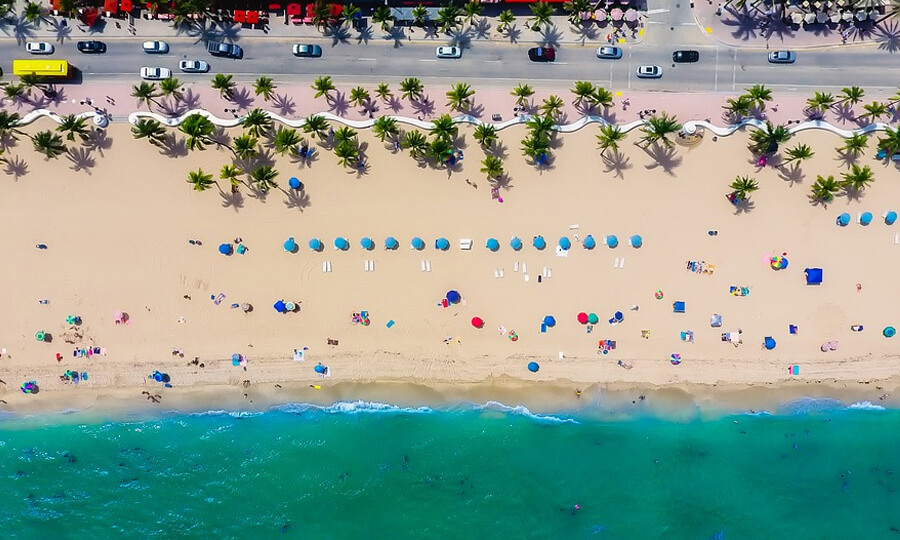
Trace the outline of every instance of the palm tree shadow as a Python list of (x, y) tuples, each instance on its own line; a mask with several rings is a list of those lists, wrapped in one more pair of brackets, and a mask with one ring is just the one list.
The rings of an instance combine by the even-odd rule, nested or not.
[(487, 155), (491, 155), (499, 158), (503, 160), (508, 157), (508, 148), (504, 143), (498, 141), (488, 147), (484, 150)]
[(599, 34), (597, 26), (594, 25), (592, 20), (589, 24), (582, 23), (577, 25), (572, 25), (571, 29), (576, 36), (576, 40), (581, 42), (583, 47), (585, 45), (587, 40), (593, 40), (597, 39)]
[(20, 17), (15, 17), (11, 25), (13, 37), (15, 38), (18, 45), (24, 45), (26, 41), (34, 37), (34, 29), (32, 25)]
[(471, 26), (472, 34), (475, 39), (484, 40), (490, 39), (490, 35), (492, 27), (488, 19), (484, 18), (480, 18), (476, 23)]
[(395, 96), (391, 96), (388, 101), (388, 107), (395, 113), (397, 113), (403, 109), (403, 104), (401, 99)]
[(470, 48), (473, 34), (471, 27), (465, 29), (461, 29), (449, 32), (450, 44), (464, 49)]
[(7, 159), (3, 170), (5, 174), (14, 177), (12, 178), (17, 181), (21, 177), (25, 176), (28, 172), (28, 164), (19, 156), (14, 156)]
[(323, 37), (332, 37), (332, 47), (336, 47), (339, 43), (348, 44), (348, 40), (350, 37), (349, 31), (343, 26), (336, 27), (328, 26), (323, 33)]
[(734, 214), (737, 215), (743, 213), (747, 213), (751, 211), (755, 208), (755, 204), (752, 200), (748, 199), (744, 199), (735, 203), (733, 203), (735, 210)]
[(190, 88), (183, 93), (180, 102), (189, 110), (197, 109), (200, 105), (200, 96), (192, 91)]
[(865, 189), (859, 190), (851, 188), (846, 188), (844, 193), (848, 200), (848, 202), (858, 202), (862, 200), (865, 195)]
[(719, 20), (727, 27), (732, 27), (731, 36), (735, 39), (746, 41), (757, 38), (758, 21), (754, 14), (748, 12), (746, 6), (738, 12), (734, 13), (735, 10), (729, 10), (730, 18), (723, 18)]
[(269, 191), (265, 191), (261, 189), (254, 185), (251, 185), (249, 188), (250, 194), (248, 195), (252, 198), (256, 199), (262, 203), (265, 203), (267, 198), (269, 194)]
[(73, 165), (69, 168), (75, 172), (84, 171), (89, 175), (91, 174), (90, 169), (96, 165), (96, 161), (89, 150), (83, 147), (75, 147), (67, 149), (66, 157)]
[(394, 26), (385, 34), (384, 38), (386, 41), (393, 40), (393, 48), (397, 49), (402, 47), (406, 38), (406, 34), (403, 28), (404, 27)]
[(272, 102), (273, 107), (283, 116), (291, 116), (295, 114), (296, 110), (296, 106), (294, 100), (289, 94), (286, 93), (281, 95), (276, 94), (273, 99)]
[(779, 178), (790, 183), (791, 187), (796, 183), (801, 183), (804, 179), (806, 177), (798, 163), (794, 163), (787, 168), (780, 166), (778, 168), (779, 173), (778, 174)]
[(521, 38), (522, 30), (514, 24), (505, 30), (503, 34), (505, 38), (509, 40), (510, 44), (517, 44)]
[(562, 32), (555, 24), (541, 31), (541, 44), (545, 47), (552, 47), (558, 49), (560, 45), (560, 41), (563, 36)]
[(630, 162), (630, 158), (620, 151), (618, 150), (612, 150), (611, 152), (603, 154), (601, 157), (605, 167), (604, 173), (614, 173), (614, 178), (624, 178), (624, 172), (634, 167)]
[(0, 134), (0, 150), (4, 151), (16, 146), (18, 141), (14, 134), (6, 132), (6, 133)]
[(226, 192), (227, 191), (220, 190), (220, 196), (222, 199), (222, 207), (227, 208), (231, 207), (237, 212), (243, 207), (245, 201), (243, 195), (240, 190), (234, 190)]
[(513, 188), (512, 180), (508, 173), (504, 172), (500, 177), (489, 179), (489, 183), (492, 189), (496, 189), (500, 190), (509, 191)]
[(883, 50), (893, 54), (900, 51), (900, 23), (892, 22), (888, 28), (885, 24), (875, 27), (873, 31), (874, 39), (877, 44), (879, 50)]
[(364, 44), (368, 45), (370, 40), (373, 38), (373, 33), (372, 28), (369, 24), (366, 27), (357, 29), (359, 33), (357, 37), (357, 44)]
[(287, 208), (291, 209), (295, 208), (302, 212), (311, 205), (309, 194), (304, 190), (302, 191), (290, 190), (285, 193), (286, 197), (284, 203)]
[(412, 107), (415, 112), (419, 115), (423, 116), (424, 118), (428, 118), (432, 116), (435, 110), (435, 103), (433, 100), (429, 100), (428, 96), (423, 96), (422, 98), (412, 102)]
[(337, 90), (334, 93), (329, 103), (329, 107), (331, 112), (338, 116), (345, 116), (350, 106), (346, 93)]
[(188, 150), (186, 146), (186, 142), (184, 138), (180, 138), (173, 134), (167, 134), (159, 144), (160, 153), (168, 157), (173, 158), (183, 157), (188, 155)]
[(83, 146), (92, 152), (95, 151), (104, 157), (103, 151), (111, 148), (113, 140), (108, 136), (108, 132), (104, 129), (94, 129), (89, 132), (86, 139), (83, 142)]
[(65, 43), (65, 40), (71, 39), (72, 28), (66, 24), (62, 24), (65, 19), (61, 19), (55, 22), (50, 26), (55, 33), (55, 40), (61, 44)]
[(848, 103), (844, 103), (832, 109), (837, 117), (836, 119), (842, 123), (857, 122), (855, 113), (852, 105)]
[(645, 166), (646, 169), (651, 170), (657, 168), (661, 168), (667, 175), (674, 176), (673, 169), (681, 164), (683, 158), (676, 154), (676, 149), (672, 146), (654, 143), (649, 148), (645, 148), (645, 152), (653, 159), (653, 163)]
[(167, 116), (173, 117), (183, 115), (188, 109), (187, 105), (176, 99), (168, 100), (169, 99), (160, 101), (160, 111)]
[(248, 109), (256, 99), (247, 87), (242, 87), (231, 92), (230, 101), (236, 105), (240, 110)]
[(483, 116), (485, 108), (483, 104), (479, 103), (474, 103), (465, 109), (465, 113), (476, 118), (480, 118)]

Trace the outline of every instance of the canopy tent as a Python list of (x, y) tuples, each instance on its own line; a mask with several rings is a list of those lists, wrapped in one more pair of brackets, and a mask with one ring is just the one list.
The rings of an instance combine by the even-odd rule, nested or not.
[(489, 250), (493, 252), (497, 252), (499, 250), (500, 246), (499, 241), (495, 238), (489, 238), (486, 242), (486, 248)]
[(443, 237), (439, 238), (435, 241), (435, 248), (442, 251), (447, 251), (450, 247), (450, 243), (448, 239)]
[(411, 241), (411, 247), (416, 250), (420, 251), (424, 249), (425, 247), (425, 242), (419, 237), (414, 237)]
[(519, 237), (516, 236), (511, 238), (510, 242), (510, 246), (513, 250), (517, 251), (521, 250), (523, 246), (523, 242), (522, 241)]
[(396, 250), (399, 246), (399, 242), (392, 236), (390, 236), (385, 239), (385, 249), (390, 250)]
[(807, 285), (818, 285), (822, 283), (823, 275), (823, 270), (820, 268), (807, 268), (804, 270), (805, 276), (806, 274)]
[(587, 235), (584, 239), (582, 244), (584, 248), (589, 250), (594, 249), (596, 245), (596, 241), (592, 235)]
[(361, 247), (366, 250), (369, 251), (373, 250), (375, 246), (375, 242), (369, 237), (363, 237), (360, 242)]
[(533, 238), (533, 247), (534, 247), (539, 250), (542, 250), (546, 248), (546, 242), (542, 236), (538, 235)]
[(318, 252), (323, 250), (324, 246), (319, 238), (313, 238), (309, 240), (308, 245), (311, 250)]

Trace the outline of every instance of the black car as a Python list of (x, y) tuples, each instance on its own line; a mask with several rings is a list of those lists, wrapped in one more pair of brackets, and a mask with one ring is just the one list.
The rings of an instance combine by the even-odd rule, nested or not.
[(678, 63), (694, 63), (699, 61), (699, 52), (694, 50), (680, 50), (673, 53), (673, 62)]
[(88, 41), (78, 41), (76, 44), (77, 50), (83, 53), (88, 54), (101, 54), (106, 52), (107, 48), (106, 44), (100, 41), (94, 40)]
[(536, 47), (528, 50), (529, 59), (533, 62), (551, 62), (555, 61), (555, 49), (548, 47)]

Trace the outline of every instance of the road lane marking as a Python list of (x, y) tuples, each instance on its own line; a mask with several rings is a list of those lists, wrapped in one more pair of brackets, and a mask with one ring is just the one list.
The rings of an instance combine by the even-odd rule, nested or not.
[(718, 79), (719, 57), (719, 49), (717, 46), (716, 50), (715, 59), (715, 70), (714, 87), (714, 91), (718, 91)]
[(419, 59), (420, 62), (437, 62), (437, 59)]
[(368, 61), (373, 62), (378, 60), (374, 58), (359, 58), (356, 60), (361, 61)]

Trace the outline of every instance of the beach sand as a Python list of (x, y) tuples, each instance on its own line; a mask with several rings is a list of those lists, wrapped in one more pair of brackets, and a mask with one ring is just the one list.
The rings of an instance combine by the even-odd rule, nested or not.
[[(212, 149), (171, 157), (130, 135), (128, 125), (114, 124), (96, 149), (74, 159), (43, 160), (25, 138), (6, 153), (27, 163), (25, 174), (8, 176), (0, 210), (6, 268), (0, 295), (3, 356), (0, 360), (5, 408), (19, 411), (144, 404), (143, 390), (163, 395), (163, 405), (215, 402), (237, 407), (297, 399), (348, 398), (370, 383), (398, 383), (384, 401), (403, 402), (409, 396), (455, 399), (536, 394), (539, 381), (569, 402), (573, 388), (678, 389), (703, 401), (711, 388), (728, 389), (747, 408), (774, 387), (793, 393), (875, 400), (897, 387), (896, 342), (881, 336), (882, 327), (897, 324), (892, 273), (900, 254), (893, 237), (900, 229), (886, 226), (879, 216), (899, 200), (898, 172), (864, 155), (859, 160), (874, 167), (876, 181), (857, 202), (840, 195), (827, 209), (809, 204), (809, 188), (817, 174), (839, 176), (845, 169), (833, 151), (841, 139), (824, 133), (802, 133), (791, 141), (809, 143), (817, 153), (792, 180), (773, 166), (757, 172), (742, 134), (714, 142), (709, 134), (694, 148), (679, 146), (661, 165), (634, 144), (639, 135), (631, 133), (616, 167), (606, 164), (595, 148), (596, 125), (559, 138), (552, 166), (539, 172), (520, 156), (521, 127), (502, 132), (509, 180), (498, 203), (479, 169), (483, 152), (463, 126), (465, 159), (457, 171), (426, 168), (362, 131), (359, 137), (371, 169), (362, 175), (338, 167), (334, 155), (322, 147), (310, 168), (272, 154), (283, 189), (292, 175), (307, 185), (301, 200), (275, 190), (262, 200), (243, 188), (241, 198), (214, 189), (198, 194), (185, 181), (189, 169), (214, 173), (231, 158), (227, 150)], [(737, 213), (724, 197), (735, 175), (753, 175), (761, 183), (750, 211)], [(585, 250), (577, 240), (565, 258), (553, 250), (560, 237), (618, 235), (620, 247)], [(73, 345), (63, 341), (68, 314), (82, 317), (83, 342)], [(221, 256), (216, 247), (239, 236), (250, 250), (245, 255)], [(596, 312), (601, 319), (590, 334), (575, 319), (579, 311)], [(279, 315), (271, 306), (278, 299), (303, 303), (298, 313)], [(107, 356), (73, 358), (75, 346), (104, 346)], [(803, 268), (824, 267), (823, 285), (807, 287)], [(67, 369), (89, 372), (89, 379), (76, 386), (58, 379)], [(448, 289), (460, 290), (465, 303), (445, 308), (438, 305)], [(712, 276), (686, 271), (688, 259), (716, 265)], [(721, 331), (742, 330), (743, 344), (737, 348), (720, 340)], [(786, 253), (791, 264), (785, 271), (771, 270), (767, 257)], [(172, 390), (145, 379), (155, 369), (171, 375)], [(27, 379), (39, 382), (41, 394), (23, 396), (17, 387)], [(615, 339), (618, 348), (605, 355), (597, 354), (598, 339)], [(856, 213), (867, 210), (877, 216), (868, 228), (855, 224)], [(844, 210), (855, 216), (853, 225), (839, 229), (833, 221)], [(331, 247), (335, 236), (350, 238), (352, 249), (341, 253)], [(545, 236), (549, 248), (539, 253), (529, 244), (536, 233)], [(369, 327), (351, 323), (352, 312), (369, 311)], [(539, 324), (545, 315), (555, 315), (558, 324), (542, 335)], [(425, 238), (427, 249), (418, 253), (408, 246), (413, 235)], [(375, 238), (377, 249), (368, 253), (358, 246), (362, 236)], [(752, 287), (748, 297), (731, 297), (729, 285)], [(322, 380), (312, 369), (319, 361), (329, 366), (331, 377)], [(397, 252), (381, 249), (389, 234), (401, 241)], [(112, 314), (120, 310), (130, 315), (129, 325), (115, 325)], [(231, 364), (233, 352), (248, 357), (246, 371)], [(306, 248), (312, 236), (326, 243), (322, 254)], [(281, 244), (292, 235), (301, 249), (287, 254)], [(433, 249), (437, 236), (451, 240), (448, 253)], [(40, 329), (53, 335), (52, 343), (38, 343), (33, 335)], [(837, 351), (820, 352), (820, 344), (833, 339), (841, 343)], [(483, 248), (489, 236), (501, 241), (498, 254)], [(514, 234), (527, 245), (517, 254), (508, 247)], [(293, 362), (292, 349), (306, 346), (306, 361)], [(723, 328), (709, 327), (713, 312), (724, 315)], [(250, 314), (228, 306), (245, 301), (255, 306)], [(627, 246), (631, 234), (643, 236), (642, 249)], [(778, 341), (774, 351), (761, 349), (765, 335)], [(295, 389), (280, 397), (274, 383), (288, 383)], [(618, 309), (625, 321), (613, 327), (606, 322)], [(686, 314), (671, 312), (675, 300), (686, 301)], [(500, 326), (519, 334), (515, 343), (497, 331)], [(459, 238), (472, 238), (472, 251), (459, 250)], [(694, 343), (681, 342), (680, 331), (694, 331)], [(481, 330), (469, 324), (474, 315), (487, 321)], [(525, 370), (531, 360), (541, 363), (537, 374)], [(537, 280), (544, 267), (552, 268), (552, 278)], [(683, 357), (678, 367), (667, 361), (673, 352)], [(363, 271), (366, 259), (375, 261), (375, 272)], [(791, 364), (801, 365), (798, 377), (787, 374)], [(45, 119), (26, 131), (52, 127)], [(864, 324), (865, 332), (851, 333), (852, 324)], [(421, 261), (430, 261), (432, 272), (421, 272)], [(788, 335), (789, 323), (799, 326), (798, 335)], [(615, 258), (627, 260), (624, 268), (613, 268)], [(322, 273), (322, 262), (331, 261), (332, 272)], [(209, 298), (226, 294), (220, 306)], [(205, 368), (189, 364), (197, 356)]]

